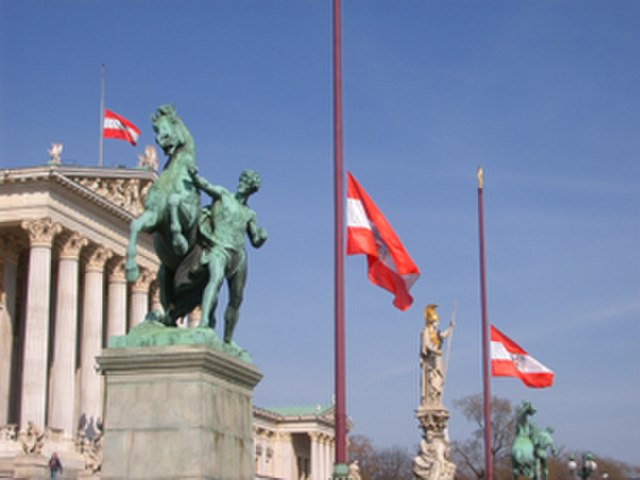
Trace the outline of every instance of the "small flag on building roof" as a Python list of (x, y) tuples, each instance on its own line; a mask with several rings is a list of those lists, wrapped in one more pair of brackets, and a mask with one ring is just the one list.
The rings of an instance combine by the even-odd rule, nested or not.
[(103, 128), (103, 134), (104, 138), (111, 138), (124, 140), (135, 146), (140, 135), (139, 129), (132, 123), (123, 117), (105, 108), (105, 112)]

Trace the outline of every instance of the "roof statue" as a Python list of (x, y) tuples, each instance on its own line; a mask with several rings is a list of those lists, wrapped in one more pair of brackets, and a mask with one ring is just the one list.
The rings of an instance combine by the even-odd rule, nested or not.
[(139, 160), (137, 166), (139, 168), (148, 169), (154, 171), (158, 171), (158, 161), (156, 148), (152, 145), (146, 145), (145, 147), (144, 154), (137, 155)]
[[(178, 320), (200, 305), (202, 312), (200, 327), (216, 328), (215, 311), (222, 282), (226, 279), (229, 289), (229, 299), (224, 318), (224, 344), (231, 345), (233, 333), (238, 320), (247, 274), (247, 262), (244, 241), (245, 233), (254, 247), (259, 248), (267, 239), (266, 230), (257, 226), (255, 212), (248, 207), (248, 198), (259, 189), (260, 179), (257, 173), (247, 169), (241, 173), (237, 190), (234, 194), (223, 187), (211, 184), (199, 174), (195, 160), (195, 147), (193, 139), (172, 105), (165, 105), (158, 108), (152, 119), (157, 143), (168, 158), (160, 174), (148, 190), (144, 204), (144, 212), (131, 223), (125, 268), (127, 280), (133, 282), (140, 276), (136, 258), (137, 239), (140, 232), (147, 232), (153, 235), (155, 251), (162, 263), (158, 273), (160, 296), (163, 312), (155, 311), (147, 315), (147, 320), (158, 322), (166, 326), (176, 327)], [(200, 207), (200, 194), (201, 189), (213, 199), (208, 207)]]
[(53, 165), (61, 165), (61, 155), (63, 148), (63, 144), (59, 143), (52, 143), (50, 148), (48, 152), (50, 159), (49, 163)]

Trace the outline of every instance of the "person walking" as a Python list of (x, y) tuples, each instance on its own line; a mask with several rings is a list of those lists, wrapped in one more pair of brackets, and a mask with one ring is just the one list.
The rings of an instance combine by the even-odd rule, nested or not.
[(56, 452), (53, 452), (51, 456), (49, 461), (50, 479), (55, 480), (57, 479), (58, 473), (63, 473), (63, 468), (60, 460)]

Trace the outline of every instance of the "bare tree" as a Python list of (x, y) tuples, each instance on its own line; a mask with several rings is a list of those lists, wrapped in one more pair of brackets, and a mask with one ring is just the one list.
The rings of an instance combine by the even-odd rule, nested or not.
[(412, 467), (413, 455), (406, 449), (395, 447), (376, 449), (368, 437), (359, 435), (349, 437), (349, 447), (350, 461), (358, 460), (362, 480), (406, 480), (412, 478)]
[[(484, 463), (484, 406), (482, 394), (474, 394), (453, 401), (454, 405), (464, 416), (468, 420), (474, 422), (477, 426), (470, 439), (463, 441), (456, 441), (452, 443), (452, 448), (454, 460), (458, 468), (457, 473), (457, 478), (464, 479), (481, 479), (485, 478)], [(505, 478), (511, 478), (510, 457), (510, 452), (515, 432), (515, 409), (509, 400), (492, 396), (491, 403), (492, 454), (494, 467), (494, 475), (496, 479)]]
[(408, 450), (398, 447), (383, 448), (377, 452), (378, 464), (378, 471), (372, 476), (372, 480), (406, 480), (412, 478), (412, 465), (413, 457)]

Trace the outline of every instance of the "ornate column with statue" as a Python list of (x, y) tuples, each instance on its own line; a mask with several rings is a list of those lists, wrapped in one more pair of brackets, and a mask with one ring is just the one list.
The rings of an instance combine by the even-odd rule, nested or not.
[(416, 412), (423, 434), (418, 455), (414, 458), (413, 471), (415, 479), (434, 480), (453, 480), (455, 473), (455, 465), (451, 462), (449, 442), (446, 431), (449, 413), (442, 403), (442, 398), (445, 382), (448, 357), (443, 363), (443, 347), (444, 341), (448, 336), (450, 342), (455, 323), (453, 318), (448, 328), (443, 331), (439, 330), (439, 319), (436, 309), (438, 305), (430, 304), (424, 309), (425, 325), (421, 333), (420, 364), (421, 379), (420, 384), (420, 404)]

